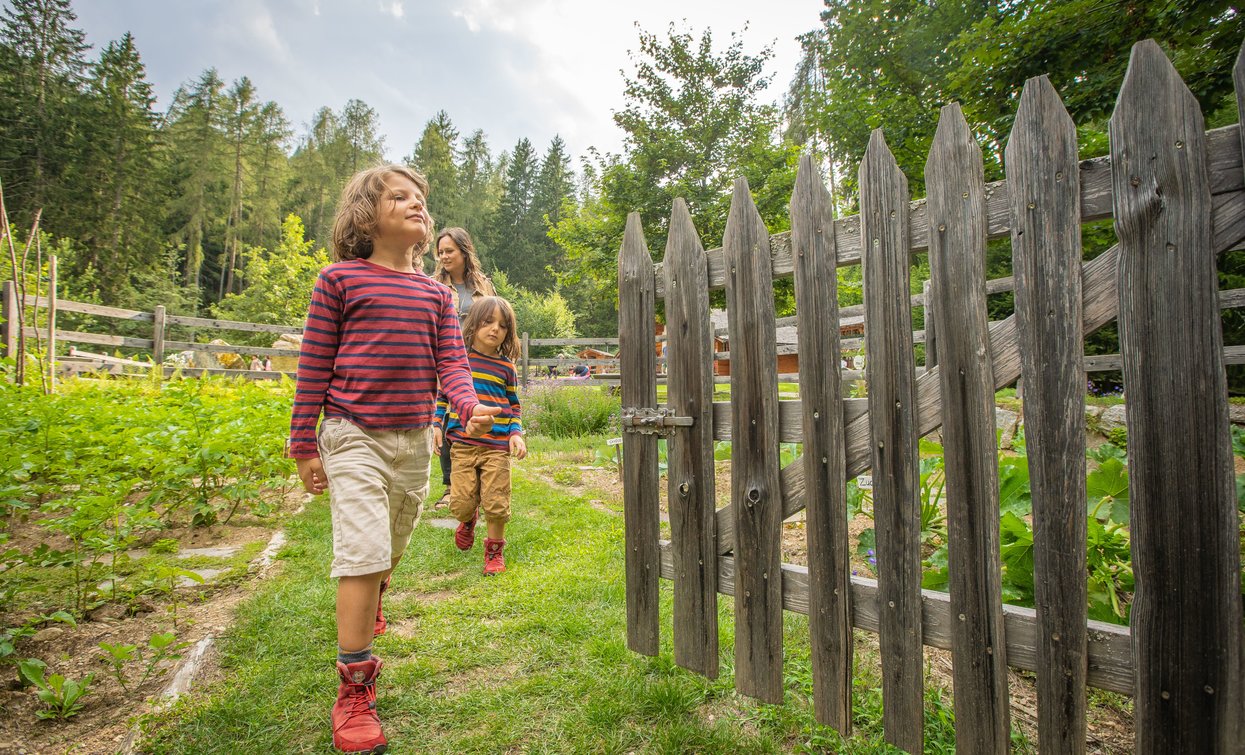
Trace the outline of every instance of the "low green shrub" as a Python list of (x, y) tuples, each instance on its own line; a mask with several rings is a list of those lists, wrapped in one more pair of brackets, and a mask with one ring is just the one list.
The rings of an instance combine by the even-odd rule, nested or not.
[(583, 386), (552, 386), (533, 388), (522, 395), (524, 423), (529, 432), (554, 438), (580, 437), (604, 434), (613, 429), (616, 421), (612, 419), (620, 412), (620, 399), (597, 387)]

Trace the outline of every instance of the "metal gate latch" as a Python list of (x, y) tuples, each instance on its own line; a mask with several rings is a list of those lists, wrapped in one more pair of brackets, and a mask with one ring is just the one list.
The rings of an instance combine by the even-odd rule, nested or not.
[(626, 407), (622, 409), (621, 423), (623, 432), (629, 432), (650, 435), (670, 435), (675, 427), (691, 427), (694, 421), (692, 417), (675, 416), (674, 412), (665, 408), (658, 409)]

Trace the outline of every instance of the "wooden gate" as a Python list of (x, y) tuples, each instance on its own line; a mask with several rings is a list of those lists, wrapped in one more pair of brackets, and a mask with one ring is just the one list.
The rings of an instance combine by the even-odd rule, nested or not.
[[(803, 158), (791, 203), (791, 232), (769, 236), (742, 179), (736, 182), (722, 249), (705, 252), (682, 200), (674, 202), (664, 261), (654, 266), (637, 214), (629, 217), (619, 261), (628, 641), (634, 651), (655, 656), (659, 649), (659, 576), (673, 579), (673, 644), (675, 663), (712, 678), (719, 673), (717, 594), (734, 596), (734, 684), (740, 692), (773, 704), (783, 701), (782, 610), (809, 615), (816, 718), (847, 735), (851, 727), (852, 627), (879, 633), (886, 740), (910, 752), (922, 752), (923, 645), (951, 649), (958, 751), (1005, 752), (1009, 745), (1008, 665), (1037, 673), (1039, 745), (1045, 752), (1085, 752), (1086, 686), (1134, 695), (1138, 752), (1240, 752), (1245, 705), (1239, 530), (1219, 310), (1242, 304), (1241, 292), (1218, 292), (1215, 256), (1245, 240), (1245, 183), (1240, 126), (1206, 132), (1198, 105), (1155, 42), (1136, 44), (1110, 127), (1111, 157), (1078, 162), (1075, 126), (1045, 76), (1027, 81), (1005, 156), (1007, 181), (984, 183), (981, 152), (957, 105), (944, 106), (926, 167), (928, 198), (914, 202), (879, 129), (874, 133), (860, 169), (860, 215), (837, 219), (812, 158)], [(1117, 319), (1126, 392), (1134, 597), (1131, 629), (1087, 620), (1084, 335)], [(1022, 377), (1032, 495), (1036, 610), (1003, 604), (1000, 585), (999, 508), (994, 392)], [(950, 592), (921, 590), (918, 438), (940, 427), (945, 444)], [(868, 399), (841, 399), (836, 267), (863, 265)], [(772, 279), (794, 275), (799, 339), (800, 401), (778, 401)], [(851, 576), (845, 484), (873, 470), (878, 580)], [(999, 323), (987, 323), (986, 239), (1008, 236), (1012, 242), (1016, 314)], [(713, 332), (709, 319), (709, 290), (724, 287), (729, 308), (730, 403), (713, 402)], [(806, 509), (808, 568), (780, 563), (782, 521)], [(657, 405), (653, 322), (656, 297), (664, 297), (668, 336), (668, 399)], [(1119, 245), (1083, 265), (1079, 226), (1114, 216)], [(715, 508), (713, 440), (733, 442), (730, 505)], [(911, 305), (927, 306), (927, 347), (937, 333), (937, 365), (914, 365)], [(658, 436), (667, 437), (670, 542), (659, 540)], [(929, 253), (933, 279), (927, 295), (909, 296), (910, 254)], [(780, 469), (779, 443), (802, 443), (802, 456)], [(1237, 61), (1238, 103), (1245, 92), (1245, 72)]]

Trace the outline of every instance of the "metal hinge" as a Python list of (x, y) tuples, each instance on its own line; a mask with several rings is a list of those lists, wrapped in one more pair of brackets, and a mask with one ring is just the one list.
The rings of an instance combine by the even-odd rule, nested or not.
[(624, 407), (622, 411), (621, 422), (623, 432), (646, 434), (669, 435), (675, 427), (691, 427), (694, 421), (692, 417), (675, 416), (673, 412), (664, 408), (659, 409), (645, 408)]

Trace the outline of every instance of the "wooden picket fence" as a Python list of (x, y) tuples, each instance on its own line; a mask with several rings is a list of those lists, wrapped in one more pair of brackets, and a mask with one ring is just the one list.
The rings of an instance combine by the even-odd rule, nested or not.
[[(1156, 43), (1136, 44), (1110, 126), (1110, 158), (1079, 162), (1075, 127), (1046, 76), (1027, 81), (1005, 157), (1007, 181), (985, 184), (980, 150), (957, 104), (944, 106), (926, 167), (927, 199), (910, 203), (906, 181), (878, 129), (860, 167), (860, 215), (837, 220), (814, 161), (802, 159), (792, 201), (790, 238), (769, 237), (742, 178), (736, 182), (722, 249), (704, 252), (684, 202), (674, 201), (664, 261), (654, 266), (637, 214), (630, 215), (619, 259), (628, 645), (639, 654), (659, 653), (659, 577), (673, 579), (673, 651), (676, 664), (713, 678), (719, 674), (718, 593), (734, 596), (734, 676), (737, 691), (773, 704), (783, 701), (783, 609), (809, 615), (816, 720), (849, 734), (852, 717), (853, 627), (879, 634), (885, 740), (909, 752), (923, 752), (923, 644), (951, 650), (957, 751), (999, 753), (1009, 749), (1008, 666), (1036, 672), (1039, 746), (1043, 752), (1086, 752), (1086, 686), (1133, 695), (1138, 752), (1241, 752), (1245, 706), (1239, 535), (1215, 258), (1245, 238), (1245, 181), (1239, 125), (1207, 132), (1196, 102)], [(1117, 319), (1127, 406), (1134, 595), (1130, 629), (1087, 620), (1084, 336)], [(1035, 610), (1002, 601), (994, 392), (1022, 377), (1033, 510)], [(949, 592), (922, 591), (918, 438), (939, 427), (944, 443), (949, 539)], [(841, 399), (836, 266), (863, 265), (868, 399)], [(772, 279), (795, 277), (800, 364), (800, 402), (778, 402)], [(851, 576), (845, 484), (869, 468), (873, 475), (878, 580)], [(913, 252), (930, 255), (938, 365), (918, 373), (912, 347), (909, 271)], [(1016, 315), (988, 327), (984, 270), (987, 238), (1012, 238)], [(731, 402), (714, 404), (709, 290), (726, 288), (732, 364)], [(657, 405), (653, 321), (656, 297), (664, 296), (669, 338), (668, 403)], [(807, 514), (808, 568), (780, 563), (783, 520), (803, 509)], [(1119, 244), (1083, 265), (1080, 225), (1114, 216)], [(713, 441), (732, 440), (731, 504), (715, 509)], [(658, 435), (667, 436), (670, 542), (659, 541)], [(780, 470), (779, 442), (803, 443), (801, 457)], [(1238, 103), (1245, 94), (1245, 71), (1237, 61)]]

